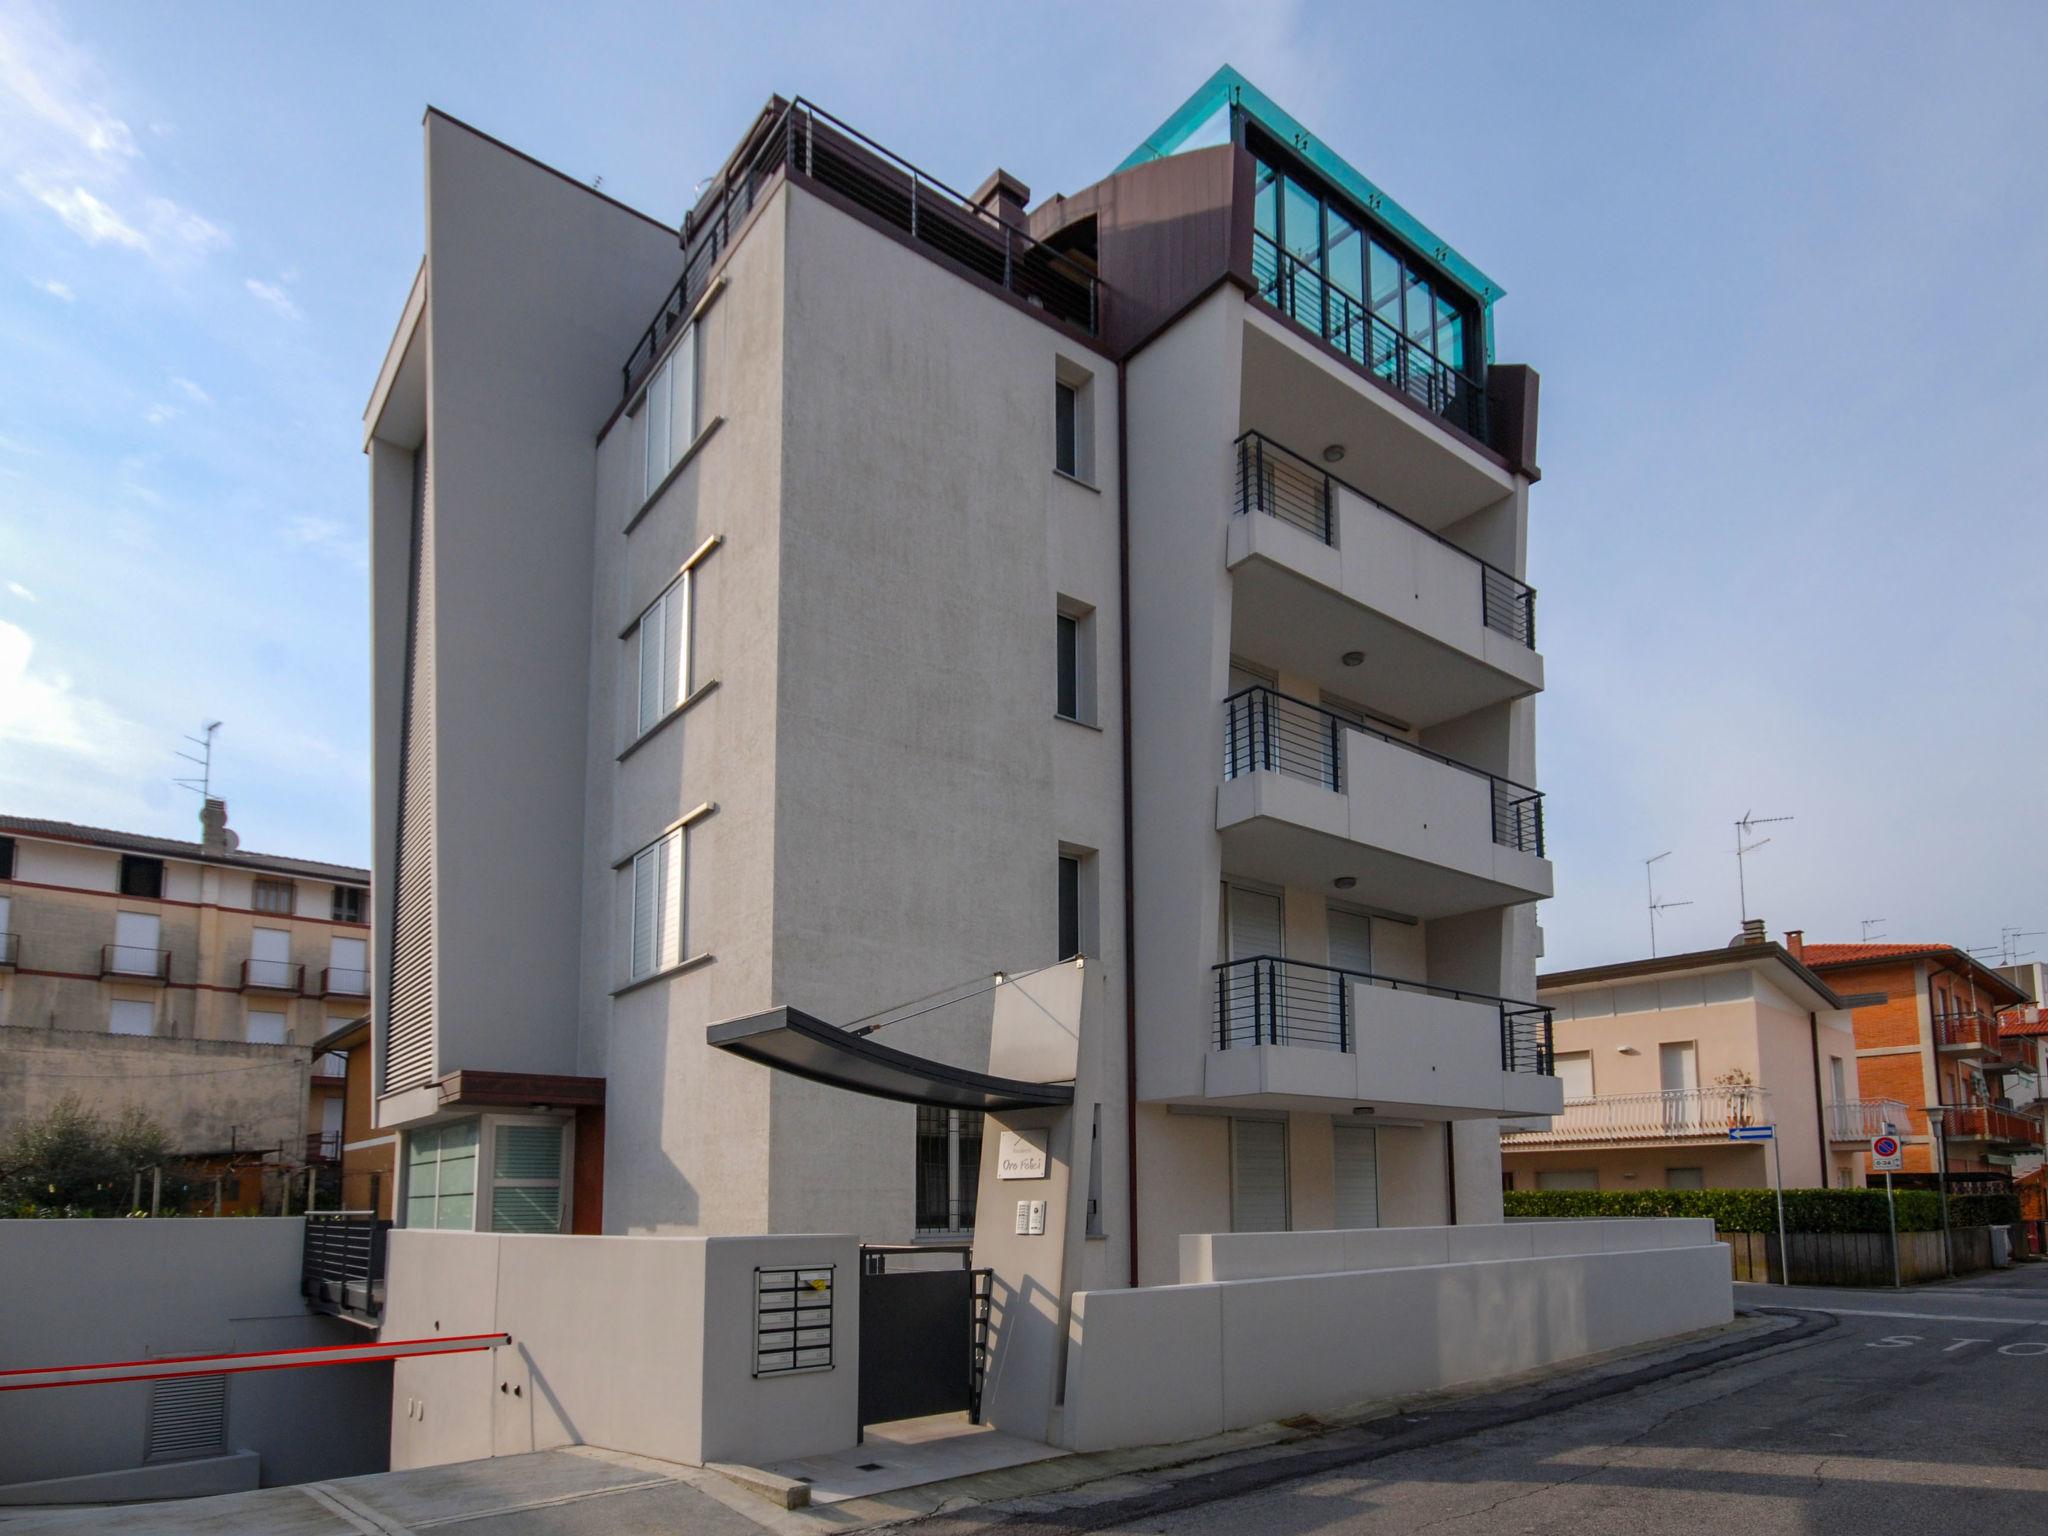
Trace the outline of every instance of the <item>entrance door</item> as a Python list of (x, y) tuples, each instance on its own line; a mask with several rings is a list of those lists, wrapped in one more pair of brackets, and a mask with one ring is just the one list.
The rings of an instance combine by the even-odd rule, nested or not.
[[(1233, 964), (1226, 974), (1224, 1007), (1228, 1044), (1248, 1044), (1284, 1036), (1284, 1011), (1276, 1005), (1283, 991), (1278, 964)], [(1233, 963), (1283, 955), (1284, 935), (1281, 896), (1228, 883), (1225, 888), (1226, 956)]]
[(979, 1423), (978, 1349), (986, 1346), (984, 1326), (988, 1270), (889, 1270), (887, 1251), (863, 1248), (859, 1320), (859, 1416), (862, 1426), (964, 1410)]
[(1333, 1127), (1335, 1225), (1340, 1229), (1373, 1228), (1378, 1226), (1377, 1130), (1370, 1126), (1336, 1123)]
[(1664, 1095), (1664, 1117), (1667, 1127), (1682, 1129), (1703, 1123), (1698, 1098), (1697, 1056), (1695, 1042), (1667, 1042), (1659, 1045), (1660, 1087)]

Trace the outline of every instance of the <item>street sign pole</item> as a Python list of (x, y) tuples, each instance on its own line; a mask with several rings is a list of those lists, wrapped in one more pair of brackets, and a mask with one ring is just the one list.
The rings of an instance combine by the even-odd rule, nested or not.
[(1870, 1149), (1870, 1162), (1873, 1170), (1884, 1172), (1893, 1275), (1895, 1289), (1901, 1288), (1901, 1274), (1892, 1172), (1901, 1168), (1903, 1161), (1901, 1144), (1887, 1122), (1885, 1132), (1872, 1138)]
[(1778, 1139), (1772, 1135), (1772, 1155), (1774, 1168), (1781, 1265), (1781, 1283), (1789, 1286), (1790, 1258), (1786, 1230), (1782, 1176), (1782, 1158)]
[(1894, 1289), (1902, 1288), (1896, 1215), (1892, 1173), (1886, 1170), (1884, 1177), (1887, 1197)]

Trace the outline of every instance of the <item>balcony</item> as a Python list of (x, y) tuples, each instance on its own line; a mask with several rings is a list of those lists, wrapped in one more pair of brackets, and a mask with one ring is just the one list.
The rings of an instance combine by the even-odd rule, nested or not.
[(1519, 579), (1359, 491), (1257, 432), (1238, 439), (1225, 562), (1233, 574), (1233, 648), (1337, 690), (1358, 686), (1359, 673), (1343, 666), (1343, 656), (1360, 652), (1370, 663), (1375, 707), (1420, 728), (1541, 691), (1543, 660), (1536, 650), (1536, 592)]
[(308, 1132), (305, 1139), (305, 1161), (310, 1164), (330, 1164), (340, 1161), (343, 1134), (339, 1131)]
[(1432, 1119), (1555, 1114), (1562, 1091), (1552, 1072), (1551, 1010), (1537, 1004), (1274, 956), (1260, 955), (1214, 966), (1214, 1024), (1204, 1079), (1205, 1100), (1250, 1107), (1303, 1107), (1328, 1111), (1333, 1100)]
[(2004, 1105), (1949, 1106), (1943, 1118), (1943, 1135), (1946, 1143), (1985, 1142), (2009, 1147), (2038, 1149), (2043, 1146), (2043, 1120), (2040, 1111), (2020, 1111)]
[(343, 1052), (326, 1052), (315, 1058), (311, 1070), (313, 1076), (331, 1080), (341, 1080), (347, 1077), (347, 1055)]
[(1726, 1141), (1731, 1129), (1772, 1123), (1769, 1090), (1756, 1087), (1717, 1087), (1697, 1089), (1597, 1096), (1566, 1101), (1547, 1129), (1503, 1130), (1503, 1151), (1541, 1147), (1585, 1147)]
[(381, 1318), (385, 1296), (386, 1242), (392, 1222), (361, 1213), (308, 1214), (302, 1248), (302, 1294), (311, 1310), (373, 1325)]
[(1836, 1143), (1862, 1143), (1880, 1134), (1905, 1132), (1909, 1129), (1908, 1108), (1903, 1102), (1893, 1099), (1874, 1101), (1847, 1101), (1828, 1104), (1826, 1108), (1829, 1141)]
[(0, 932), (0, 969), (15, 969), (19, 962), (19, 936), (12, 932)]
[(628, 399), (664, 351), (669, 339), (687, 323), (742, 225), (781, 174), (907, 237), (921, 252), (962, 274), (1006, 292), (1024, 304), (1091, 336), (1100, 332), (1099, 280), (1085, 266), (975, 205), (969, 199), (808, 101), (798, 97), (755, 131), (729, 171), (685, 224), (685, 270), (622, 367), (624, 394)]
[(1226, 868), (1244, 877), (1328, 889), (1344, 878), (1357, 900), (1424, 919), (1548, 898), (1552, 891), (1540, 792), (1368, 728), (1261, 685), (1240, 691), (1225, 701), (1223, 771), (1216, 812)]
[(245, 992), (256, 991), (302, 993), (305, 966), (292, 962), (261, 959), (245, 959), (239, 965), (239, 990)]
[(1960, 1009), (1935, 1014), (1933, 1018), (1933, 1032), (1938, 1051), (1969, 1055), (1996, 1055), (2000, 1049), (1998, 1027), (1995, 1017), (1987, 1011)]
[(171, 957), (169, 950), (112, 944), (101, 946), (99, 974), (102, 979), (115, 979), (163, 984), (168, 982)]
[(369, 989), (369, 973), (366, 969), (329, 967), (321, 969), (319, 995), (323, 997), (367, 997)]

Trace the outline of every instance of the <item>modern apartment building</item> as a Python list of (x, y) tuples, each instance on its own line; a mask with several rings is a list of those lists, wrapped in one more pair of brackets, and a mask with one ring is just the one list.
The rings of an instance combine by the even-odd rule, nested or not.
[(139, 1105), (163, 1122), (178, 1153), (192, 1158), (265, 1157), (295, 1167), (319, 1158), (323, 1131), (339, 1131), (339, 1116), (313, 1107), (322, 1094), (312, 1046), (338, 1022), (366, 1011), (370, 982), (369, 870), (242, 850), (222, 801), (210, 798), (201, 810), (202, 839), (190, 842), (38, 819), (0, 816), (0, 1124), (42, 1111), (66, 1093), (105, 1113)]
[[(1907, 1106), (1861, 1093), (1852, 1007), (1784, 946), (1762, 940), (1760, 926), (1725, 948), (1590, 967), (1539, 976), (1537, 999), (1555, 1012), (1556, 1071), (1564, 1086), (1564, 1109), (1547, 1127), (1503, 1131), (1504, 1177), (1508, 1188), (1626, 1190), (1771, 1186), (1777, 1178), (1776, 1153), (1786, 1187), (1861, 1187), (1868, 1140), (1889, 1128), (1906, 1128)], [(1734, 1140), (1730, 1131), (1773, 1126), (1773, 1144)]]
[(714, 1049), (708, 1026), (786, 1006), (962, 1071), (989, 1064), (988, 980), (1079, 956), (1085, 978), (1069, 1144), (1056, 1149), (1087, 1209), (1071, 1284), (1173, 1278), (1179, 1233), (1498, 1221), (1501, 1117), (1556, 1111), (1533, 906), (1553, 888), (1534, 770), (1533, 700), (1544, 684), (1526, 556), (1536, 428), (1535, 374), (1493, 359), (1497, 283), (1227, 68), (1101, 182), (1042, 202), (1002, 170), (965, 196), (806, 101), (771, 100), (678, 229), (642, 215), (436, 111), (425, 117), (425, 255), (366, 412), (373, 544), (377, 918), (374, 1121), (401, 1138), (402, 1221), (484, 1231), (857, 1233), (874, 1242), (959, 1233), (972, 1223), (979, 1117), (957, 1104), (893, 1102)]
[[(2006, 1087), (2007, 1074), (2025, 1074), (2035, 1063), (2030, 1040), (2003, 1035), (1999, 1014), (2029, 1001), (2026, 987), (1956, 947), (1932, 943), (1804, 943), (1794, 934), (1786, 936), (1789, 949), (1838, 990), (1869, 996), (1854, 1011), (1859, 1076), (1867, 1092), (1906, 1102), (1905, 1173), (1931, 1178), (1943, 1165), (1939, 1160), (1945, 1144), (1947, 1173), (2010, 1175), (2015, 1158), (2039, 1155), (2044, 1137), (2040, 1108), (2016, 1108)], [(1939, 1135), (1931, 1122), (1930, 1106), (1941, 1109)]]

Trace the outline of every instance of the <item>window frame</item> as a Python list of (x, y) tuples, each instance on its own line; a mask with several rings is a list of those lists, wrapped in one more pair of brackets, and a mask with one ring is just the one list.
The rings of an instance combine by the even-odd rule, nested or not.
[(361, 923), (365, 921), (364, 912), (367, 905), (367, 891), (365, 887), (337, 883), (333, 888), (330, 912), (332, 921)]
[[(702, 371), (697, 322), (686, 324), (648, 378), (635, 413), (642, 425), (643, 503), (658, 492), (692, 446), (702, 429)], [(678, 442), (678, 404), (675, 388), (679, 375), (688, 389)]]
[[(687, 959), (688, 871), (688, 825), (677, 825), (633, 853), (627, 862), (628, 874), (626, 940), (627, 982), (639, 982), (673, 968)], [(642, 968), (640, 939), (643, 865), (649, 872), (646, 889), (655, 903), (649, 922), (651, 943), (647, 964)], [(672, 917), (672, 944), (664, 949), (664, 923)], [(672, 848), (670, 873), (661, 869), (661, 852)], [(672, 901), (673, 911), (665, 910)]]
[[(250, 910), (268, 915), (296, 916), (297, 883), (287, 876), (258, 875), (252, 878), (250, 898)], [(284, 905), (266, 904), (266, 897), (271, 904), (281, 898)]]
[[(117, 876), (117, 894), (127, 898), (163, 900), (166, 872), (164, 860), (153, 856), (123, 853), (119, 857)], [(132, 887), (151, 884), (154, 889), (141, 889)], [(153, 874), (153, 880), (140, 878)]]
[(400, 1150), (399, 1167), (405, 1185), (394, 1208), (404, 1217), (400, 1225), (408, 1229), (419, 1225), (413, 1220), (413, 1205), (421, 1197), (415, 1185), (416, 1180), (414, 1151), (420, 1137), (431, 1134), (435, 1139), (436, 1156), (432, 1165), (435, 1169), (436, 1190), (428, 1199), (435, 1201), (437, 1217), (439, 1202), (443, 1197), (439, 1188), (441, 1166), (448, 1161), (443, 1155), (442, 1139), (451, 1131), (463, 1127), (471, 1128), (475, 1136), (471, 1143), (472, 1189), (467, 1193), (471, 1203), (470, 1222), (466, 1227), (442, 1226), (437, 1219), (419, 1230), (477, 1231), (477, 1200), (486, 1188), (483, 1165), (483, 1117), (471, 1116), (417, 1127), (407, 1131)]
[(1054, 718), (1089, 727), (1098, 726), (1096, 619), (1096, 608), (1062, 593), (1056, 598), (1055, 615)]
[[(642, 610), (627, 632), (633, 648), (633, 740), (648, 734), (687, 702), (694, 691), (696, 594), (694, 562), (681, 570)], [(648, 675), (651, 661), (656, 674), (650, 691)], [(655, 706), (649, 713), (650, 693)]]
[[(917, 1105), (913, 1141), (913, 1233), (919, 1240), (954, 1240), (974, 1234), (978, 1203), (981, 1150), (988, 1128), (986, 1115), (981, 1111)], [(944, 1224), (927, 1223), (923, 1184), (927, 1144), (934, 1142), (943, 1151), (946, 1189)]]
[[(554, 1234), (566, 1233), (571, 1229), (573, 1176), (573, 1120), (559, 1116), (506, 1114), (481, 1117), (478, 1184), (483, 1201), (477, 1215), (477, 1231), (506, 1235), (549, 1235), (515, 1232), (497, 1227), (498, 1189), (555, 1189), (557, 1193), (557, 1218)], [(557, 1174), (552, 1180), (500, 1176), (498, 1169), (498, 1137), (500, 1130), (528, 1126), (550, 1127), (558, 1133)]]
[(1098, 489), (1095, 418), (1097, 413), (1095, 372), (1061, 355), (1055, 359), (1053, 410), (1053, 468), (1055, 473), (1092, 490)]

